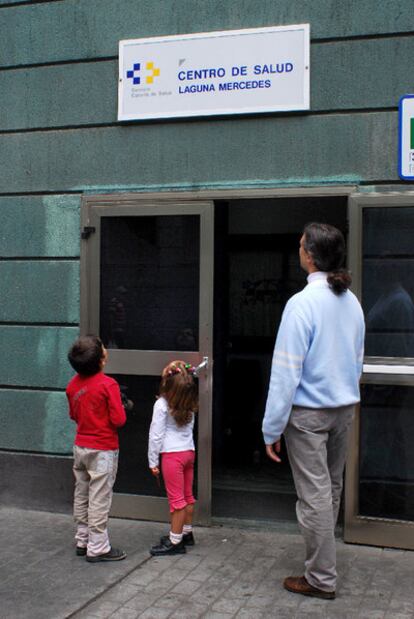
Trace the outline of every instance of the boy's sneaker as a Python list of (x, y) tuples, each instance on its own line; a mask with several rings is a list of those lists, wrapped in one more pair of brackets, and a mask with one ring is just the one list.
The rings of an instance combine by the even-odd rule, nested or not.
[(86, 547), (77, 546), (76, 549), (76, 555), (79, 556), (85, 556), (87, 552), (87, 547), (85, 546)]
[(105, 553), (95, 556), (86, 556), (86, 561), (91, 562), (97, 562), (118, 561), (126, 558), (126, 553), (123, 551), (115, 548), (111, 548), (109, 552)]
[[(192, 532), (184, 534), (182, 540), (185, 546), (194, 546), (195, 544), (195, 540)], [(160, 544), (164, 544), (165, 540), (169, 539), (169, 535), (165, 535), (160, 538)]]
[(177, 544), (173, 544), (167, 535), (165, 540), (164, 540), (158, 545), (153, 546), (150, 550), (150, 554), (153, 556), (166, 556), (178, 554), (182, 554), (186, 553), (186, 549), (183, 540)]

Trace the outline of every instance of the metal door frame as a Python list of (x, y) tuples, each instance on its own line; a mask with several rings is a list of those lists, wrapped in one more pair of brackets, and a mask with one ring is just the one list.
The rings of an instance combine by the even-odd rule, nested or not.
[[(214, 236), (213, 202), (204, 201), (190, 201), (184, 204), (178, 200), (171, 200), (168, 204), (148, 198), (126, 197), (121, 195), (110, 198), (84, 198), (82, 225), (83, 235), (81, 257), (82, 270), (81, 277), (81, 333), (99, 333), (100, 239), (101, 217), (144, 216), (199, 215), (200, 221), (199, 351), (179, 352), (182, 360), (196, 366), (206, 357), (210, 360), (208, 367), (199, 374), (199, 400), (200, 412), (198, 423), (198, 497), (195, 520), (200, 523), (209, 523), (211, 514), (211, 451), (212, 385), (212, 351)], [(125, 350), (111, 349), (106, 369), (109, 373), (160, 376), (163, 368), (170, 361), (175, 351), (135, 350)], [(161, 497), (115, 493), (111, 512), (113, 516), (167, 521), (169, 517), (167, 500)]]
[[(344, 538), (346, 542), (410, 549), (414, 549), (414, 522), (376, 517), (360, 516), (359, 511), (359, 460), (360, 438), (360, 410), (358, 406), (352, 429), (347, 460), (345, 490), (345, 521)], [(363, 209), (377, 207), (414, 207), (414, 192), (399, 192), (360, 194), (353, 194), (349, 200), (349, 267), (353, 275), (353, 290), (361, 300), (362, 288), (362, 247), (363, 225)], [(414, 358), (391, 358), (367, 357), (364, 361), (362, 383), (367, 384), (414, 385)]]

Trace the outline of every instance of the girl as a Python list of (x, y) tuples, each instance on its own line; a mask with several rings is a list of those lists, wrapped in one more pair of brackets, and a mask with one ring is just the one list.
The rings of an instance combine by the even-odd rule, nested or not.
[(194, 415), (198, 408), (197, 388), (194, 378), (195, 368), (178, 360), (170, 363), (163, 369), (159, 396), (154, 406), (150, 429), (148, 455), (150, 471), (157, 478), (160, 474), (159, 458), (162, 454), (161, 464), (171, 515), (171, 534), (162, 537), (159, 543), (151, 548), (150, 553), (154, 556), (160, 556), (186, 553), (185, 545), (195, 545), (192, 530), (192, 520), (195, 500), (192, 493), (195, 455), (195, 450), (193, 437)]

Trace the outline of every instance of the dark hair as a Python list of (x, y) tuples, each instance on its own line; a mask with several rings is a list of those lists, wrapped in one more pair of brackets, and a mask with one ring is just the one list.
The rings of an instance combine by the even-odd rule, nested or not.
[(69, 362), (75, 371), (81, 375), (87, 376), (91, 376), (101, 371), (101, 363), (104, 353), (103, 343), (99, 337), (94, 335), (86, 335), (78, 338), (72, 345), (68, 353), (68, 358)]
[(304, 241), (303, 246), (306, 252), (312, 257), (315, 267), (321, 271), (329, 273), (327, 279), (329, 286), (334, 293), (338, 295), (343, 293), (350, 287), (352, 280), (350, 273), (343, 267), (345, 256), (345, 241), (342, 232), (333, 226), (328, 224), (320, 223), (311, 223), (306, 225), (303, 232), (304, 236)]
[(164, 397), (167, 401), (170, 413), (179, 427), (184, 426), (190, 422), (194, 413), (198, 410), (198, 401), (197, 386), (195, 382), (192, 370), (184, 361), (177, 360), (168, 364), (163, 370), (160, 388), (160, 396)]

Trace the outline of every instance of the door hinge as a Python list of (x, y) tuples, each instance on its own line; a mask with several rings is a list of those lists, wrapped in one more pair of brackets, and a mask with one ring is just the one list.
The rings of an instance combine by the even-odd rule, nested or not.
[(81, 234), (81, 238), (84, 239), (88, 239), (90, 235), (96, 231), (96, 228), (92, 226), (84, 226), (82, 231)]

